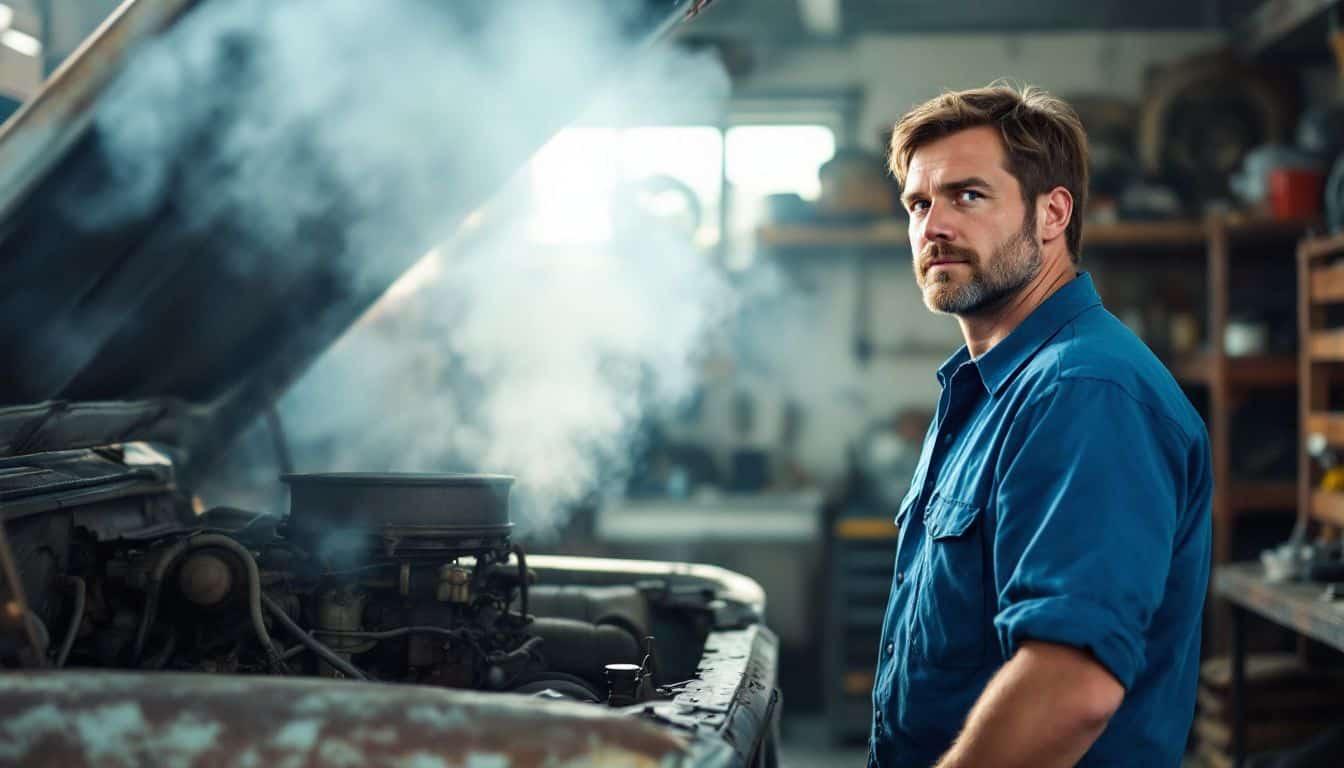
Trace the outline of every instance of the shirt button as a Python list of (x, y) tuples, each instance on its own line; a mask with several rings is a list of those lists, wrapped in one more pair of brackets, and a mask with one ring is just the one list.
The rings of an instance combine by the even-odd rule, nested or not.
[(952, 433), (946, 433), (943, 437), (943, 444), (948, 445), (953, 441), (953, 437), (954, 437)]
[(889, 657), (894, 655), (894, 643), (888, 642), (885, 648), (885, 654)]
[(880, 710), (874, 710), (874, 721), (880, 724), (882, 721), (882, 715)]
[(896, 575), (896, 582), (898, 586), (903, 585), (904, 579), (904, 573), (899, 571)]

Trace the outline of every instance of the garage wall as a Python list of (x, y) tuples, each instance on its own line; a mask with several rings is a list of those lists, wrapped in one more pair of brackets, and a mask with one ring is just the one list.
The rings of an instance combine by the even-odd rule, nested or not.
[[(795, 329), (766, 321), (748, 326), (750, 343), (768, 352), (777, 369), (765, 376), (742, 371), (731, 384), (749, 389), (758, 402), (757, 443), (768, 445), (778, 429), (774, 419), (786, 397), (800, 398), (807, 423), (801, 439), (801, 459), (825, 481), (839, 476), (845, 468), (845, 447), (869, 423), (908, 406), (934, 408), (939, 389), (934, 374), (937, 365), (963, 343), (955, 319), (930, 315), (913, 283), (907, 250), (886, 254), (871, 273), (873, 334), (879, 344), (910, 341), (911, 353), (878, 358), (862, 366), (851, 353), (856, 284), (852, 258), (841, 254), (812, 257), (789, 301), (800, 307), (798, 317), (810, 318)], [(878, 151), (881, 133), (909, 107), (946, 89), (974, 87), (1003, 76), (1039, 85), (1060, 95), (1099, 94), (1138, 99), (1145, 73), (1151, 66), (1215, 49), (1226, 41), (1219, 32), (1128, 32), (1120, 33), (925, 35), (916, 36), (878, 35), (859, 37), (852, 45), (776, 51), (763, 54), (753, 75), (741, 84), (744, 90), (773, 91), (861, 87), (864, 98), (856, 133), (861, 144)], [(784, 333), (794, 334), (788, 342), (780, 340)]]
[[(20, 102), (32, 97), (36, 92), (42, 80), (42, 59), (26, 55), (6, 45), (0, 44), (0, 96)], [(7, 0), (6, 4), (12, 12), (10, 26), (16, 30), (41, 39), (42, 27), (33, 0)]]
[(1215, 49), (1228, 41), (1222, 32), (1171, 32), (1133, 31), (1115, 32), (936, 35), (864, 35), (845, 46), (798, 48), (764, 53), (757, 69), (741, 84), (748, 89), (860, 87), (866, 95), (857, 132), (861, 144), (877, 149), (881, 132), (911, 106), (944, 90), (979, 86), (1003, 77), (1038, 85), (1062, 96), (1094, 94), (1138, 99), (1145, 72), (1157, 65)]
[[(47, 40), (50, 47), (49, 58), (52, 66), (74, 52), (87, 36), (95, 30), (111, 12), (121, 4), (121, 0), (47, 0), (50, 14), (50, 28)], [(27, 0), (31, 3), (36, 0)]]

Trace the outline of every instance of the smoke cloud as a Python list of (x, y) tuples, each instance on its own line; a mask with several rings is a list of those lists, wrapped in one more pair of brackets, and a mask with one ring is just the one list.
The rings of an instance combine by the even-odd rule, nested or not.
[[(582, 105), (602, 96), (589, 122), (637, 124), (716, 115), (728, 97), (728, 79), (717, 59), (666, 45), (643, 48), (627, 32), (641, 2), (530, 0), (505, 3), (365, 2), (361, 0), (207, 1), (136, 59), (97, 114), (97, 125), (123, 192), (114, 199), (70, 197), (70, 210), (96, 229), (142, 214), (170, 189), (174, 204), (207, 228), (227, 215), (235, 241), (233, 271), (284, 275), (286, 247), (316, 248), (353, 288), (388, 285), (415, 244), (442, 243), (282, 398), (281, 411), (300, 471), (476, 471), (515, 474), (529, 523), (537, 530), (562, 524), (564, 506), (618, 478), (636, 424), (648, 408), (680, 398), (691, 384), (697, 344), (736, 301), (725, 280), (683, 233), (631, 224), (598, 246), (541, 247), (527, 237), (532, 201), (524, 173), (501, 185), (552, 130), (581, 116)], [(278, 511), (273, 461), (263, 453), (243, 470), (263, 488), (244, 502)], [(207, 503), (237, 503), (238, 465), (202, 490)], [(339, 232), (309, 232), (306, 223), (329, 218), (340, 211)], [(255, 424), (233, 459), (253, 444), (268, 446)], [(474, 210), (473, 227), (461, 223)]]

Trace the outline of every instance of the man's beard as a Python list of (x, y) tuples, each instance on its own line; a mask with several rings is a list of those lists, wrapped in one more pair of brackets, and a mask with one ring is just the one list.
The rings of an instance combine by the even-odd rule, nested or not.
[[(932, 243), (924, 249), (915, 267), (917, 281), (923, 291), (926, 305), (934, 312), (962, 316), (972, 316), (1000, 306), (1030, 283), (1040, 271), (1042, 260), (1040, 248), (1034, 237), (1034, 216), (1029, 216), (1020, 230), (996, 247), (986, 263), (972, 250), (938, 242)], [(962, 284), (954, 284), (952, 271), (945, 270), (935, 273), (932, 284), (928, 280), (928, 265), (933, 259), (960, 259), (971, 272), (969, 280)]]

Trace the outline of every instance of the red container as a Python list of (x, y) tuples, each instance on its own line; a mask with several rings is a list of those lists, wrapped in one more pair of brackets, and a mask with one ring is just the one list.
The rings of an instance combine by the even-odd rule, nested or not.
[(1315, 218), (1320, 215), (1324, 176), (1320, 171), (1298, 168), (1281, 168), (1269, 172), (1269, 199), (1272, 212), (1275, 218), (1283, 220), (1299, 220)]

